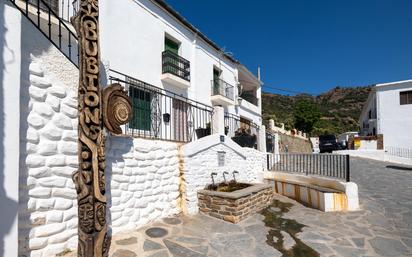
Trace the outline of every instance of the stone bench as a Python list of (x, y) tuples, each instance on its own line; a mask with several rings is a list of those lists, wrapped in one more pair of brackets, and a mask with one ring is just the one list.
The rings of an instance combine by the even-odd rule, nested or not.
[(358, 190), (357, 185), (352, 182), (345, 182), (328, 178), (316, 177), (290, 173), (267, 171), (269, 172), (265, 172), (265, 179), (272, 187), (275, 193), (281, 194), (293, 199), (309, 207), (321, 210), (325, 212), (338, 211), (350, 211), (359, 209)]

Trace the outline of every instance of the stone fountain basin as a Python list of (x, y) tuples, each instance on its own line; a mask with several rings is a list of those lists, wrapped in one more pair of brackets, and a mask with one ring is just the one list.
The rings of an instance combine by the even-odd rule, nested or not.
[(250, 184), (249, 187), (231, 192), (224, 192), (208, 190), (198, 190), (198, 199), (199, 211), (204, 214), (220, 219), (233, 223), (237, 223), (242, 220), (265, 208), (270, 205), (273, 199), (273, 189), (271, 185), (267, 184)]

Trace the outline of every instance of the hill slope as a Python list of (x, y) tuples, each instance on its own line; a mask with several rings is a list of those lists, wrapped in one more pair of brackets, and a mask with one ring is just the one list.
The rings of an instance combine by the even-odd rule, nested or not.
[(284, 123), (287, 129), (293, 128), (293, 112), (296, 101), (301, 98), (305, 98), (314, 103), (319, 109), (321, 113), (321, 120), (316, 124), (312, 135), (318, 135), (328, 133), (337, 134), (348, 131), (358, 131), (358, 121), (360, 113), (370, 91), (371, 87), (363, 87), (343, 88), (337, 87), (317, 96), (303, 95), (290, 96), (268, 93), (262, 93), (262, 114), (265, 125), (271, 117), (277, 123)]

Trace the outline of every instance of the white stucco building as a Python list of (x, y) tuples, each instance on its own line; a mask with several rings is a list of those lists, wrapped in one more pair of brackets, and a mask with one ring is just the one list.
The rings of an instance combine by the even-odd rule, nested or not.
[(364, 106), (359, 120), (361, 135), (372, 135), (383, 134), (384, 149), (399, 148), (412, 149), (412, 92), (412, 80), (401, 81), (379, 84), (373, 87)]
[[(119, 83), (126, 87), (132, 99), (134, 119), (124, 128), (124, 135), (117, 137), (108, 135), (106, 143), (107, 183), (109, 198), (108, 218), (113, 233), (136, 228), (158, 219), (181, 212), (192, 214), (196, 212), (196, 192), (210, 182), (209, 170), (218, 172), (217, 182), (221, 180), (223, 172), (239, 171), (239, 180), (260, 182), (265, 166), (265, 154), (253, 148), (265, 150), (265, 130), (261, 123), (261, 81), (243, 65), (225, 52), (161, 0), (100, 0), (100, 35), (102, 70), (102, 84)], [(77, 86), (78, 82), (77, 37), (68, 20), (75, 10), (67, 0), (47, 0), (37, 9), (38, 1), (0, 0), (0, 53), (1, 59), (0, 88), (0, 201), (2, 222), (0, 228), (0, 256), (48, 257), (77, 247), (77, 207), (76, 192), (70, 175), (78, 168), (77, 145)], [(240, 127), (257, 140), (247, 140), (249, 147), (241, 147), (231, 139)], [(226, 157), (225, 165), (218, 165), (218, 152)]]
[[(159, 108), (161, 114), (167, 113), (171, 115), (171, 128), (164, 126), (159, 128), (163, 133), (167, 130), (182, 129), (173, 123), (173, 114), (189, 116), (188, 128), (182, 128), (190, 134), (194, 134), (194, 130), (200, 127), (205, 128), (205, 124), (197, 124), (194, 110), (189, 110), (192, 106), (197, 106), (196, 102), (209, 106), (222, 106), (226, 114), (225, 126), (229, 127), (228, 135), (233, 136), (235, 131), (240, 127), (251, 127), (252, 133), (257, 135), (262, 123), (261, 114), (261, 83), (256, 76), (238, 61), (224, 51), (163, 1), (151, 1), (147, 0), (139, 1), (121, 0), (114, 3), (108, 0), (100, 1), (101, 52), (103, 64), (110, 70), (109, 75), (119, 78), (113, 71), (119, 72), (154, 87), (164, 89), (163, 93), (169, 95), (169, 92), (181, 96), (181, 100), (191, 104), (182, 108), (175, 100), (169, 105), (165, 104)], [(146, 120), (138, 121), (144, 123), (150, 119), (150, 115), (146, 115)], [(119, 79), (126, 79), (123, 75)]]

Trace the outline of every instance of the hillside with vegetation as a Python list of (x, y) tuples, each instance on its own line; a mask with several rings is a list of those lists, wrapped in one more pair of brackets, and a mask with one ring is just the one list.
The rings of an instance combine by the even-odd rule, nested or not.
[(269, 93), (262, 93), (262, 112), (264, 123), (267, 125), (269, 119), (274, 119), (276, 124), (284, 123), (287, 130), (295, 127), (295, 114), (298, 103), (302, 101), (312, 104), (320, 114), (320, 118), (314, 125), (311, 135), (315, 136), (323, 134), (337, 134), (348, 131), (358, 131), (359, 126), (358, 121), (362, 108), (372, 87), (368, 86), (366, 87), (347, 87), (343, 88), (339, 87), (334, 88), (327, 92), (314, 96), (303, 94), (291, 96)]

